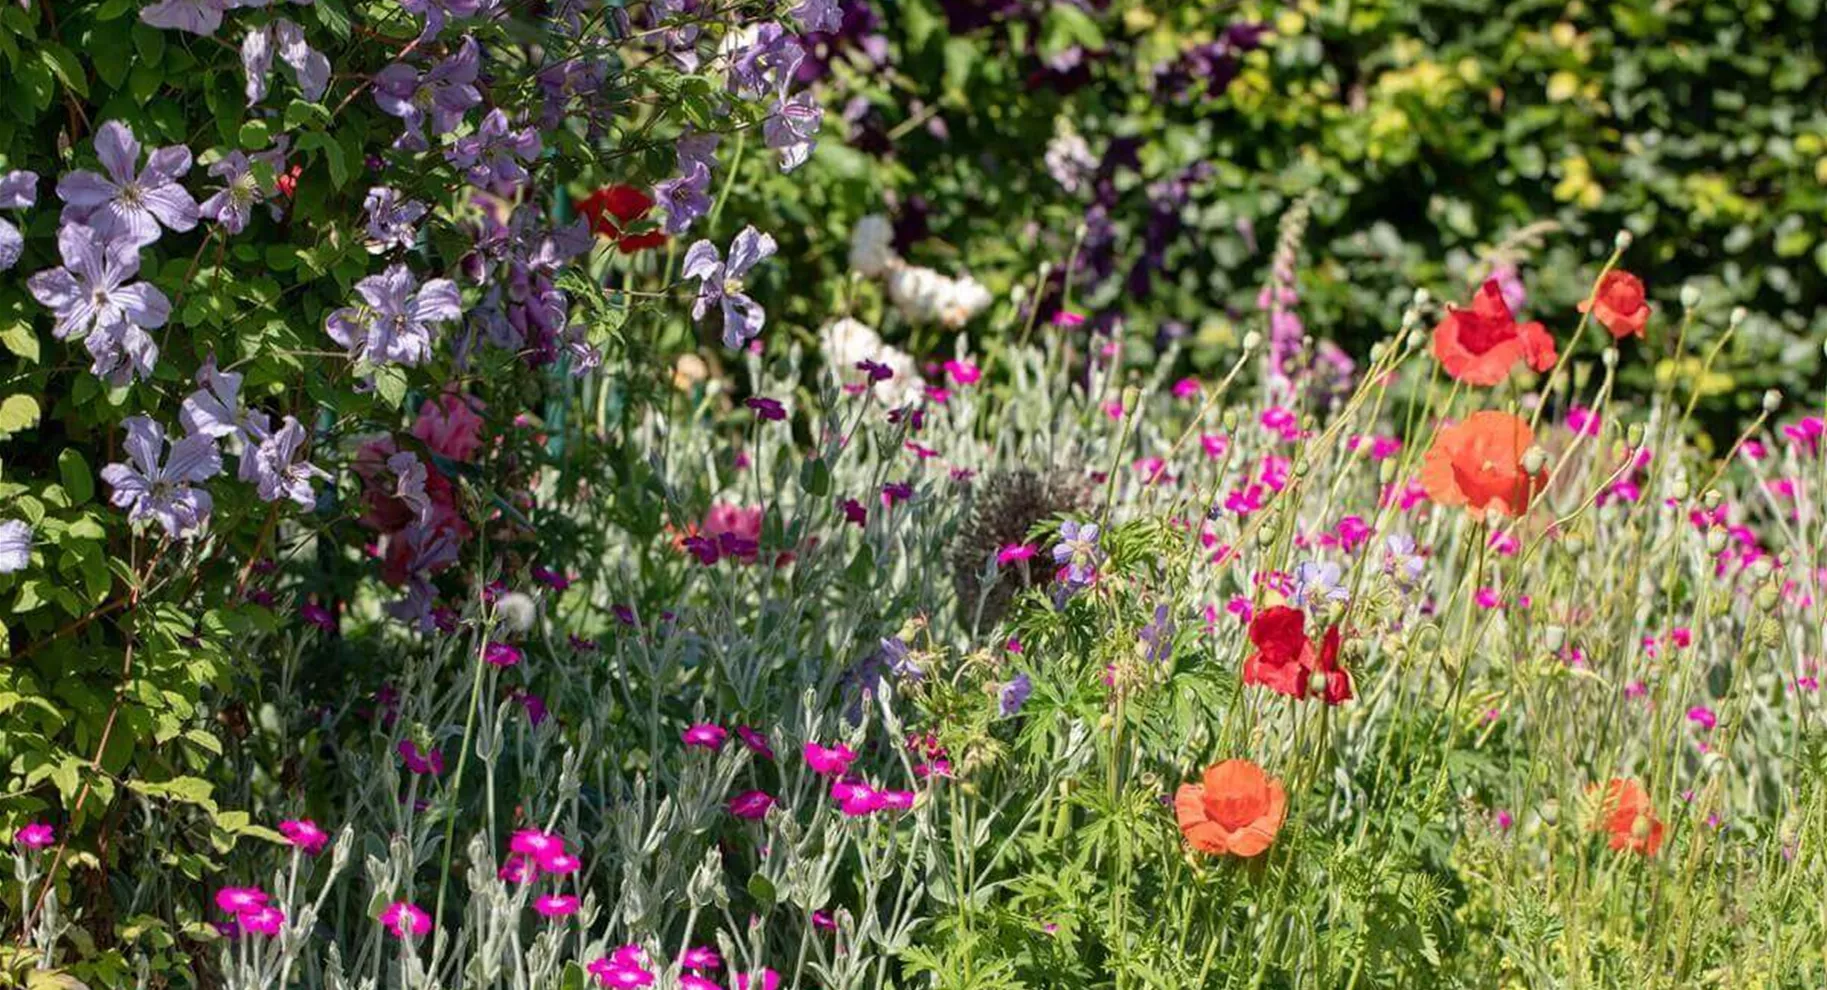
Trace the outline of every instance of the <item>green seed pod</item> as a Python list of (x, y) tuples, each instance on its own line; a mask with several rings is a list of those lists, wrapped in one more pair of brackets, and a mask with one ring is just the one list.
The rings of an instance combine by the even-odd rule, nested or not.
[(1582, 556), (1586, 549), (1586, 539), (1581, 536), (1575, 535), (1567, 538), (1563, 543), (1564, 550), (1571, 556), (1576, 558)]
[(1253, 352), (1259, 348), (1262, 342), (1262, 337), (1260, 332), (1252, 330), (1246, 333), (1241, 342), (1243, 351), (1247, 353)]
[(1643, 442), (1644, 432), (1643, 426), (1638, 423), (1633, 423), (1626, 429), (1626, 443), (1628, 447), (1633, 449), (1641, 447)]
[(1426, 341), (1426, 335), (1422, 330), (1416, 329), (1408, 334), (1406, 342), (1407, 348), (1411, 350), (1420, 350), (1424, 345)]
[(1779, 593), (1777, 588), (1772, 584), (1767, 583), (1759, 587), (1755, 599), (1755, 603), (1760, 610), (1767, 613), (1774, 611), (1779, 603)]
[(1769, 389), (1763, 394), (1762, 407), (1765, 413), (1774, 413), (1781, 407), (1782, 396), (1779, 390)]
[(1685, 284), (1680, 291), (1680, 303), (1684, 309), (1695, 309), (1700, 303), (1703, 296), (1699, 287), (1692, 284)]
[(1615, 248), (1619, 253), (1628, 250), (1632, 244), (1635, 236), (1627, 229), (1617, 231), (1614, 241)]
[(1558, 800), (1550, 798), (1542, 803), (1539, 809), (1540, 818), (1544, 825), (1550, 828), (1556, 827), (1560, 819), (1560, 806)]
[(1228, 408), (1221, 414), (1221, 424), (1227, 432), (1233, 432), (1238, 428), (1239, 418), (1237, 410)]
[(1709, 511), (1716, 511), (1722, 503), (1723, 497), (1721, 493), (1716, 489), (1708, 489), (1702, 496), (1702, 501), (1705, 508)]
[(1127, 386), (1123, 389), (1122, 396), (1123, 409), (1127, 413), (1134, 413), (1139, 404), (1141, 396), (1140, 389), (1134, 386)]
[[(1395, 460), (1389, 459), (1381, 462), (1379, 469), (1379, 480), (1383, 485), (1392, 484), (1395, 479), (1397, 470), (1397, 464)], [(1365, 450), (1369, 450), (1369, 445), (1364, 445)]]
[(1686, 501), (1691, 495), (1691, 490), (1688, 482), (1685, 477), (1678, 477), (1674, 481), (1671, 487), (1671, 493), (1676, 500), (1681, 501)]
[(1715, 555), (1722, 553), (1726, 548), (1728, 540), (1728, 534), (1723, 528), (1715, 526), (1707, 531), (1705, 538), (1707, 553)]
[(1258, 546), (1265, 549), (1273, 545), (1277, 537), (1273, 522), (1269, 521), (1257, 530), (1255, 539)]
[(1601, 353), (1601, 360), (1603, 365), (1608, 369), (1612, 369), (1616, 367), (1619, 359), (1619, 353), (1617, 348), (1608, 346)]
[(1307, 459), (1303, 457), (1295, 462), (1292, 469), (1294, 476), (1301, 478), (1305, 478), (1310, 471), (1310, 465)]
[(1766, 618), (1762, 624), (1761, 633), (1762, 644), (1766, 649), (1773, 650), (1779, 649), (1783, 644), (1784, 636), (1781, 624), (1776, 619)]

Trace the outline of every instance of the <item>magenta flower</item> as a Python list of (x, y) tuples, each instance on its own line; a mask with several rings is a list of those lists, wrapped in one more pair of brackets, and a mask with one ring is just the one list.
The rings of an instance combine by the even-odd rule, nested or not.
[(695, 723), (682, 732), (682, 741), (686, 746), (715, 750), (720, 748), (728, 737), (728, 731), (722, 727), (711, 723)]
[(907, 501), (913, 496), (914, 490), (911, 484), (903, 482), (888, 482), (883, 484), (881, 491), (882, 504), (886, 507), (891, 507), (897, 503)]
[(429, 933), (434, 925), (428, 912), (412, 903), (402, 901), (390, 904), (384, 911), (379, 920), (390, 933), (399, 938), (418, 937)]
[(338, 629), (337, 619), (328, 609), (318, 604), (308, 602), (300, 607), (300, 616), (308, 623), (325, 631), (334, 632)]
[(886, 364), (868, 358), (857, 361), (855, 365), (858, 371), (862, 371), (871, 383), (887, 381), (894, 377), (894, 370)]
[(538, 897), (534, 902), (534, 910), (544, 917), (553, 918), (573, 915), (579, 910), (580, 902), (577, 896), (549, 894)]
[(803, 755), (807, 765), (819, 774), (829, 776), (840, 775), (848, 771), (850, 765), (855, 759), (857, 754), (848, 747), (840, 743), (832, 747), (825, 747), (809, 741), (804, 744)]
[(316, 855), (322, 852), (329, 840), (329, 834), (310, 819), (280, 821), (278, 830), (292, 845), (308, 855)]
[(598, 959), (586, 966), (586, 970), (597, 979), (602, 986), (610, 988), (641, 988), (653, 985), (656, 975), (647, 969), (645, 954), (638, 945), (623, 945), (610, 956)]
[(735, 796), (728, 802), (728, 809), (732, 815), (745, 820), (758, 820), (764, 818), (768, 811), (775, 804), (775, 799), (763, 791), (751, 790)]
[(1696, 706), (1689, 709), (1687, 713), (1687, 719), (1704, 729), (1710, 730), (1716, 727), (1717, 721), (1716, 715), (1710, 708), (1703, 706)]
[(55, 841), (55, 832), (52, 826), (43, 822), (32, 822), (18, 829), (14, 837), (15, 843), (25, 849), (36, 850), (46, 848)]
[(523, 829), (514, 833), (510, 838), (509, 848), (511, 853), (525, 856), (538, 860), (555, 855), (563, 854), (566, 850), (565, 843), (561, 836), (535, 829)]
[(522, 651), (517, 647), (511, 644), (492, 641), (486, 644), (483, 653), (483, 658), (486, 663), (499, 667), (512, 667), (518, 665), (523, 659)]
[(428, 752), (421, 750), (416, 743), (408, 739), (403, 739), (398, 743), (397, 750), (406, 768), (412, 773), (424, 775), (440, 775), (444, 770), (444, 760), (441, 750), (433, 749)]
[(721, 967), (722, 961), (716, 949), (708, 946), (689, 947), (681, 957), (680, 964), (683, 968), (691, 970), (713, 970)]
[(835, 931), (837, 926), (835, 920), (829, 913), (821, 911), (813, 911), (811, 918), (812, 923), (815, 928), (830, 931)]
[(752, 410), (762, 419), (772, 421), (781, 421), (786, 419), (786, 411), (782, 403), (775, 399), (764, 397), (751, 397), (745, 400), (745, 405)]
[(943, 366), (945, 371), (957, 385), (973, 385), (981, 379), (981, 371), (978, 366), (971, 362), (962, 360), (947, 360)]
[[(759, 982), (759, 990), (777, 990), (780, 985), (780, 977), (778, 973), (770, 968), (764, 968), (761, 972)], [(751, 990), (751, 981), (749, 975), (739, 973), (736, 977), (736, 990)]]
[(1009, 544), (999, 550), (997, 556), (997, 562), (999, 566), (1007, 566), (1013, 563), (1029, 560), (1038, 554), (1037, 548), (1027, 544)]
[(841, 812), (850, 817), (863, 817), (880, 810), (886, 805), (882, 793), (875, 790), (865, 783), (860, 781), (840, 779), (833, 781), (830, 791), (831, 796), (837, 803)]
[(724, 990), (719, 984), (712, 980), (696, 974), (688, 973), (680, 976), (678, 983), (680, 990)]
[(226, 914), (238, 915), (264, 907), (268, 902), (268, 895), (258, 888), (236, 887), (226, 887), (217, 891), (214, 899), (218, 908)]
[(236, 917), (242, 929), (269, 937), (278, 935), (286, 919), (285, 914), (278, 907), (264, 906), (259, 908), (241, 913)]
[(581, 860), (567, 853), (560, 852), (537, 858), (536, 863), (543, 872), (554, 875), (567, 875), (577, 872), (581, 867)]
[(736, 726), (735, 732), (743, 744), (755, 754), (769, 760), (775, 760), (775, 754), (765, 734), (749, 726)]

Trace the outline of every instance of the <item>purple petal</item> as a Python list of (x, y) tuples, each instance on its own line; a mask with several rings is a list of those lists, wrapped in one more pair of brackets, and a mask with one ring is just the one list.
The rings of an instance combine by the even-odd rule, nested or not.
[(455, 282), (447, 279), (434, 279), (425, 283), (412, 303), (410, 317), (415, 322), (439, 322), (459, 319), (461, 315), (460, 295)]
[(147, 282), (139, 282), (117, 288), (110, 296), (135, 325), (146, 328), (157, 328), (164, 325), (170, 314), (170, 302), (161, 290)]
[(724, 322), (723, 329), (723, 340), (727, 347), (737, 350), (760, 333), (765, 323), (765, 312), (762, 307), (749, 297), (742, 294), (726, 294), (723, 300), (722, 313)]
[(85, 170), (78, 170), (66, 174), (57, 181), (56, 192), (60, 199), (71, 206), (84, 209), (91, 209), (109, 201), (118, 193), (119, 187), (98, 173)]
[(266, 28), (254, 28), (245, 36), (241, 49), (241, 59), (247, 76), (245, 90), (248, 104), (252, 106), (266, 96), (273, 57), (272, 37)]
[(17, 263), (23, 252), (24, 244), (23, 237), (17, 228), (4, 219), (0, 219), (0, 273), (9, 270)]
[(227, 0), (163, 0), (142, 9), (140, 13), (141, 20), (148, 25), (164, 29), (181, 30), (204, 36), (212, 35), (220, 27)]
[(22, 570), (29, 565), (33, 534), (32, 526), (22, 520), (8, 520), (0, 523), (0, 574), (13, 573)]
[(727, 268), (730, 277), (741, 278), (755, 265), (775, 252), (777, 242), (769, 235), (760, 233), (752, 226), (746, 226), (732, 241)]
[(0, 209), (22, 209), (31, 207), (36, 204), (38, 176), (35, 172), (22, 170), (10, 172), (0, 173)]
[(119, 508), (127, 508), (134, 505), (150, 491), (150, 484), (144, 477), (125, 464), (116, 463), (105, 466), (100, 473), (103, 480), (111, 486), (110, 503)]
[(186, 231), (195, 227), (199, 217), (199, 206), (189, 192), (175, 182), (171, 182), (144, 190), (143, 197), (146, 209), (169, 229), (178, 232)]
[(159, 474), (159, 460), (163, 451), (165, 434), (163, 426), (146, 416), (134, 416), (124, 422), (128, 434), (123, 443), (123, 447), (138, 469), (138, 473), (149, 478)]
[(720, 271), (722, 267), (718, 250), (710, 241), (701, 239), (690, 246), (684, 258), (682, 274), (686, 278), (694, 278), (706, 281), (722, 281), (722, 275)]
[(101, 126), (95, 137), (94, 143), (99, 159), (110, 177), (116, 185), (123, 185), (134, 180), (140, 151), (140, 144), (130, 128), (118, 121), (108, 121)]
[(180, 145), (160, 148), (150, 152), (147, 165), (139, 178), (144, 185), (151, 187), (173, 182), (186, 175), (193, 165), (193, 157), (190, 148)]
[(192, 483), (201, 482), (220, 474), (222, 470), (220, 451), (216, 441), (211, 437), (200, 435), (189, 435), (172, 445), (170, 456), (165, 469), (165, 476), (173, 480)]
[(60, 339), (68, 338), (79, 324), (85, 324), (92, 318), (93, 312), (89, 302), (89, 294), (66, 268), (56, 268), (34, 274), (27, 281), (28, 289), (36, 300), (57, 315), (58, 323), (52, 332)]

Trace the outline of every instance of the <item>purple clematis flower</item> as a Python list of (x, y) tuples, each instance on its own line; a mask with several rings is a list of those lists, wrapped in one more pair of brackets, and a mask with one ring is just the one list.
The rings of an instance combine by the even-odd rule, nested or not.
[(225, 180), (222, 188), (202, 202), (198, 208), (199, 216), (217, 221), (231, 236), (242, 233), (250, 220), (253, 206), (263, 199), (257, 178), (252, 171), (249, 158), (242, 151), (232, 151), (208, 168), (208, 175)]
[(99, 328), (85, 337), (83, 342), (93, 359), (91, 373), (115, 386), (124, 386), (141, 379), (151, 380), (160, 351), (156, 341), (143, 328), (128, 322), (118, 322), (108, 326)]
[(244, 427), (239, 392), (244, 378), (241, 374), (220, 372), (213, 355), (204, 361), (196, 376), (199, 389), (183, 400), (180, 412), (180, 422), (187, 433), (221, 439), (241, 433)]
[(539, 155), (542, 145), (537, 131), (530, 127), (512, 130), (506, 114), (499, 108), (493, 108), (475, 132), (457, 140), (446, 153), (447, 160), (462, 171), (470, 184), (505, 197), (528, 180), (529, 174), (520, 161), (532, 161)]
[(428, 470), (415, 452), (403, 451), (388, 456), (386, 466), (396, 479), (395, 488), (390, 494), (415, 511), (418, 526), (429, 526), (433, 507), (425, 487), (428, 479)]
[(806, 32), (837, 32), (843, 27), (843, 10), (838, 0), (805, 0), (794, 7), (792, 12)]
[(366, 233), (369, 239), (369, 250), (373, 253), (381, 253), (390, 248), (410, 248), (417, 239), (416, 225), (429, 211), (424, 203), (403, 199), (399, 191), (386, 187), (374, 187), (369, 190), (364, 205), (366, 216)]
[(790, 98), (776, 101), (772, 113), (763, 124), (765, 146), (780, 151), (781, 171), (791, 171), (806, 161), (815, 145), (815, 137), (822, 123), (823, 111), (810, 94), (802, 93)]
[[(29, 171), (0, 172), (0, 209), (25, 209), (36, 204), (38, 175)], [(6, 219), (0, 219), (0, 273), (8, 270), (15, 265), (23, 252), (24, 242), (22, 233)]]
[(709, 240), (698, 240), (687, 250), (682, 271), (683, 277), (699, 279), (700, 286), (693, 308), (693, 319), (703, 320), (713, 307), (720, 307), (724, 343), (733, 349), (741, 347), (759, 334), (765, 323), (765, 310), (744, 292), (743, 278), (757, 263), (775, 253), (776, 243), (770, 235), (760, 233), (752, 226), (747, 226), (732, 240), (727, 261), (720, 257), (714, 245)]
[(33, 274), (27, 283), (32, 295), (56, 315), (53, 333), (59, 340), (77, 337), (125, 323), (144, 329), (162, 326), (170, 314), (170, 302), (158, 288), (146, 282), (126, 284), (140, 269), (137, 245), (126, 239), (105, 240), (95, 229), (74, 222), (59, 230), (58, 243), (65, 266)]
[(238, 474), (240, 480), (255, 484), (259, 499), (271, 503), (285, 497), (307, 509), (317, 503), (312, 479), (330, 477), (327, 473), (305, 460), (302, 451), (307, 435), (304, 427), (293, 417), (287, 415), (278, 431), (270, 431), (264, 413), (254, 413), (249, 416), (248, 432), (252, 440), (249, 447), (241, 456)]
[(174, 146), (151, 150), (144, 169), (135, 174), (141, 146), (130, 128), (117, 121), (108, 121), (97, 131), (94, 144), (107, 176), (83, 169), (67, 173), (58, 181), (57, 194), (66, 204), (62, 217), (63, 223), (83, 222), (109, 237), (122, 232), (139, 248), (158, 241), (161, 224), (175, 232), (189, 231), (197, 224), (199, 205), (177, 180), (191, 170), (192, 156), (188, 147)]
[(220, 28), (225, 11), (238, 3), (233, 0), (161, 0), (141, 9), (140, 18), (145, 24), (162, 29), (185, 31), (203, 36), (210, 36)]
[(456, 284), (448, 279), (431, 279), (421, 287), (405, 264), (395, 264), (379, 275), (364, 278), (354, 286), (366, 305), (339, 309), (326, 318), (326, 331), (335, 341), (348, 349), (353, 359), (377, 365), (389, 363), (416, 365), (429, 358), (437, 324), (457, 320), (461, 317), (460, 298)]
[(731, 87), (738, 95), (756, 99), (769, 91), (782, 98), (805, 56), (804, 47), (796, 36), (778, 23), (767, 22), (757, 29), (753, 43), (735, 53), (729, 71)]
[(248, 104), (252, 106), (266, 97), (274, 54), (293, 71), (301, 94), (308, 100), (315, 102), (326, 92), (331, 74), (331, 66), (326, 56), (310, 47), (301, 28), (290, 20), (279, 18), (266, 25), (252, 29), (244, 39), (241, 51), (243, 65), (247, 75), (246, 90)]
[(8, 520), (0, 523), (0, 574), (13, 573), (22, 570), (29, 565), (31, 548), (33, 540), (33, 529), (29, 523), (19, 520)]
[(136, 523), (148, 518), (157, 519), (170, 537), (184, 539), (196, 535), (206, 523), (213, 504), (209, 493), (193, 486), (221, 473), (221, 455), (214, 440), (200, 435), (187, 436), (173, 444), (167, 457), (164, 427), (143, 415), (126, 419), (127, 438), (124, 445), (132, 463), (112, 463), (103, 468), (101, 476), (113, 489), (109, 498), (116, 507), (128, 509), (129, 520)]
[(373, 85), (376, 101), (383, 112), (401, 119), (406, 129), (394, 146), (406, 150), (425, 150), (429, 147), (425, 132), (427, 123), (433, 136), (449, 133), (457, 128), (467, 111), (483, 101), (476, 84), (480, 65), (480, 49), (473, 37), (466, 36), (455, 52), (422, 75), (410, 65), (403, 63), (390, 64), (374, 77)]
[(435, 37), (444, 27), (448, 19), (462, 19), (476, 17), (489, 12), (496, 6), (497, 0), (399, 0), (402, 10), (425, 17), (425, 21), (420, 40), (425, 41)]
[(717, 134), (689, 133), (678, 139), (675, 146), (680, 175), (661, 182), (654, 187), (655, 199), (666, 216), (665, 230), (675, 236), (687, 230), (696, 219), (708, 213), (713, 206), (709, 191), (715, 164), (714, 153), (721, 137)]

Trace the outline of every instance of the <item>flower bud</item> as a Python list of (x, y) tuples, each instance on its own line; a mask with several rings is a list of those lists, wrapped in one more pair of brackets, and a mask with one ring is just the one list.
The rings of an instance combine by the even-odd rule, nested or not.
[(1702, 298), (1701, 291), (1697, 285), (1687, 284), (1680, 289), (1680, 302), (1683, 308), (1691, 310), (1698, 306)]
[(1760, 557), (1749, 565), (1749, 569), (1754, 579), (1761, 581), (1769, 578), (1775, 568), (1769, 557)]
[(1773, 611), (1779, 602), (1779, 591), (1773, 583), (1765, 583), (1758, 588), (1755, 597), (1755, 604), (1762, 611), (1767, 613)]
[(1139, 404), (1141, 394), (1140, 389), (1132, 385), (1124, 388), (1122, 394), (1122, 403), (1125, 413), (1134, 413)]
[(1306, 458), (1303, 457), (1295, 461), (1291, 472), (1298, 478), (1304, 478), (1310, 473), (1310, 464)]
[(1608, 346), (1601, 353), (1601, 360), (1604, 366), (1608, 369), (1612, 369), (1616, 367), (1619, 359), (1619, 353), (1616, 347)]
[(1705, 541), (1707, 552), (1714, 555), (1720, 554), (1727, 548), (1728, 534), (1723, 528), (1715, 526), (1709, 529), (1706, 534)]
[(1239, 416), (1237, 412), (1234, 408), (1228, 408), (1221, 414), (1221, 424), (1227, 432), (1233, 432), (1238, 428), (1239, 422)]
[(1381, 462), (1379, 469), (1379, 479), (1380, 483), (1387, 485), (1394, 482), (1397, 470), (1397, 463), (1392, 458)]
[(1633, 242), (1634, 238), (1633, 234), (1628, 230), (1619, 230), (1614, 239), (1615, 249), (1620, 252), (1628, 250)]
[(1552, 798), (1543, 802), (1539, 809), (1539, 814), (1542, 821), (1547, 827), (1554, 827), (1558, 825), (1560, 817), (1560, 807), (1558, 801)]
[(1644, 427), (1639, 423), (1633, 423), (1626, 429), (1626, 442), (1628, 447), (1633, 449), (1641, 447), (1643, 443), (1644, 433)]
[(1532, 475), (1540, 473), (1546, 466), (1548, 453), (1539, 446), (1532, 446), (1522, 454), (1521, 465), (1525, 473)]
[(1736, 329), (1748, 316), (1748, 312), (1745, 307), (1740, 306), (1735, 308), (1730, 312), (1729, 319), (1729, 324), (1731, 328)]
[(1413, 295), (1413, 305), (1418, 308), (1423, 308), (1430, 304), (1431, 300), (1431, 295), (1427, 289), (1423, 288), (1417, 288)]
[(1406, 346), (1411, 350), (1418, 350), (1422, 348), (1426, 341), (1426, 334), (1422, 331), (1418, 329), (1411, 332), (1408, 336), (1406, 342)]
[(1721, 493), (1716, 489), (1708, 489), (1702, 496), (1702, 501), (1705, 508), (1709, 511), (1717, 510), (1722, 503), (1723, 497)]
[(1370, 360), (1373, 364), (1380, 363), (1387, 353), (1388, 349), (1388, 345), (1386, 341), (1380, 340), (1373, 343), (1369, 351), (1369, 356)]
[(1265, 549), (1271, 547), (1276, 539), (1274, 519), (1265, 519), (1265, 524), (1256, 531), (1256, 541), (1258, 546)]
[(1241, 346), (1246, 353), (1255, 351), (1262, 344), (1262, 337), (1260, 332), (1252, 330), (1246, 333), (1242, 339)]
[(1549, 625), (1544, 628), (1544, 644), (1550, 653), (1558, 653), (1563, 647), (1565, 643), (1565, 629), (1558, 625)]
[(1685, 477), (1679, 477), (1673, 480), (1671, 487), (1671, 493), (1676, 500), (1681, 501), (1687, 500), (1691, 494), (1691, 490), (1688, 482)]
[(1586, 549), (1586, 540), (1582, 537), (1577, 535), (1568, 537), (1563, 544), (1566, 551), (1570, 556), (1577, 557), (1583, 555)]
[(1309, 694), (1322, 695), (1326, 692), (1328, 685), (1328, 677), (1324, 672), (1315, 671), (1308, 675), (1307, 687)]
[(1631, 835), (1633, 839), (1640, 842), (1648, 840), (1653, 831), (1653, 824), (1648, 815), (1640, 813), (1632, 820)]
[(1762, 407), (1765, 413), (1774, 413), (1781, 407), (1782, 395), (1777, 389), (1770, 389), (1765, 391), (1762, 400)]
[(1774, 650), (1782, 646), (1784, 638), (1782, 625), (1776, 620), (1772, 618), (1766, 618), (1761, 627), (1761, 644), (1765, 649)]

